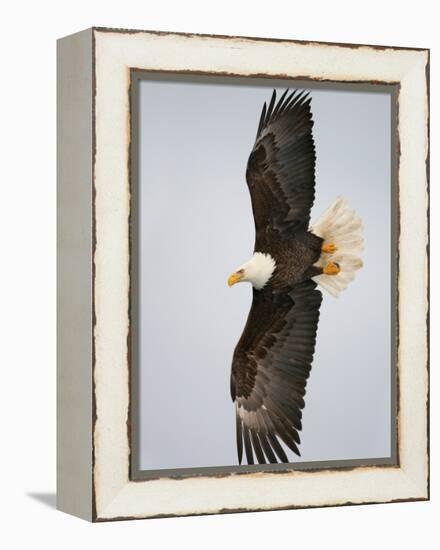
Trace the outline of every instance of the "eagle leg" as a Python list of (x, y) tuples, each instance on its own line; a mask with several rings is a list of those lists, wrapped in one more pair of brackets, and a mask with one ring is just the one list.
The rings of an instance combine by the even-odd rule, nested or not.
[(322, 275), (337, 275), (341, 271), (339, 263), (328, 261), (325, 266), (313, 265), (309, 268), (308, 268), (304, 274), (304, 279), (310, 279)]
[(340, 265), (335, 262), (328, 262), (324, 267), (322, 271), (323, 274), (328, 275), (337, 275), (340, 271)]
[(328, 254), (333, 254), (335, 251), (336, 253), (337, 248), (333, 243), (323, 243), (321, 249), (322, 252)]

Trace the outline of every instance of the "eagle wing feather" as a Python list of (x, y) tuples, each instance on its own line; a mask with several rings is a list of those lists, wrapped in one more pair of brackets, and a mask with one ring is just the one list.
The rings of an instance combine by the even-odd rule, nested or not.
[(299, 229), (309, 229), (310, 213), (315, 198), (315, 150), (312, 132), (313, 123), (310, 105), (311, 100), (305, 92), (294, 91), (288, 95), (286, 90), (276, 104), (276, 91), (274, 90), (269, 106), (264, 105), (261, 115), (255, 143), (248, 160), (246, 177), (251, 197), (256, 230), (256, 250), (260, 239), (265, 239), (275, 231), (279, 237), (291, 236)]
[(269, 288), (254, 292), (252, 305), (244, 331), (234, 353), (231, 377), (231, 392), (236, 408), (237, 450), (240, 464), (244, 448), (248, 464), (254, 464), (254, 455), (259, 463), (289, 462), (281, 442), (299, 455), (298, 445), (300, 441), (298, 433), (302, 427), (301, 421), (304, 395), (313, 357), (322, 295), (313, 281), (309, 280), (294, 286), (289, 292), (279, 292)]

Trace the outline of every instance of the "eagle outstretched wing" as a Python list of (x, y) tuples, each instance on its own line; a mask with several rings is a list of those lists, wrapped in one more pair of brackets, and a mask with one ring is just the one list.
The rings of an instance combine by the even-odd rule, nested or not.
[(280, 440), (298, 455), (299, 436), (306, 383), (311, 367), (313, 356), (322, 295), (313, 281), (308, 280), (293, 287), (290, 292), (278, 292), (268, 287), (253, 293), (253, 302), (244, 331), (234, 353), (231, 377), (231, 394), (236, 407), (237, 447), (240, 464), (242, 460), (243, 442), (248, 463), (253, 465), (255, 453), (258, 463), (277, 463), (277, 458), (282, 462), (289, 462)]
[(285, 91), (276, 104), (276, 93), (275, 89), (268, 107), (264, 104), (260, 119), (255, 143), (247, 164), (246, 177), (251, 196), (256, 232), (256, 248), (258, 248), (258, 240), (267, 238), (268, 234), (275, 232), (281, 237), (289, 236), (299, 229), (309, 229), (310, 211), (314, 201), (315, 191), (315, 150), (312, 132), (313, 123), (308, 93), (295, 91), (289, 94)]

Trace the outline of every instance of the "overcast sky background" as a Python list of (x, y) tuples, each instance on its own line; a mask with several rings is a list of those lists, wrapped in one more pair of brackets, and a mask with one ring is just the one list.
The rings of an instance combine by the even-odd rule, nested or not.
[[(254, 224), (245, 176), (246, 162), (252, 147), (263, 102), (270, 98), (272, 87), (143, 80), (140, 85), (140, 288), (139, 459), (140, 469), (180, 468), (236, 465), (235, 418), (229, 387), (231, 358), (246, 321), (251, 302), (251, 286), (243, 283), (228, 289), (226, 277), (253, 254)], [(338, 300), (324, 293), (314, 361), (307, 388), (299, 458), (290, 453), (293, 462), (383, 457), (390, 455), (390, 100), (389, 94), (350, 91), (312, 90), (312, 107), (317, 158), (316, 197), (311, 220), (315, 220), (338, 195), (343, 195), (364, 220), (365, 234), (364, 267)]]

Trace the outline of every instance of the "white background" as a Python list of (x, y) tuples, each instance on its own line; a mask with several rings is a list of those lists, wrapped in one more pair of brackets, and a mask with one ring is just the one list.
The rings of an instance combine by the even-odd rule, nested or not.
[[(436, 236), (439, 224), (435, 209), (438, 196), (438, 139), (439, 55), (438, 24), (433, 2), (420, 0), (416, 3), (371, 0), (363, 3), (348, 1), (281, 2), (233, 1), (211, 2), (179, 1), (141, 2), (129, 1), (41, 1), (16, 2), (2, 5), (0, 116), (2, 160), (0, 164), (2, 261), (1, 277), (2, 341), (0, 416), (2, 420), (0, 542), (3, 548), (131, 548), (135, 547), (158, 548), (312, 548), (338, 549), (433, 548), (438, 545), (439, 488), (438, 403), (438, 347), (434, 338), (438, 321), (436, 306), (438, 301)], [(430, 47), (432, 51), (431, 126), (432, 192), (432, 304), (433, 347), (431, 360), (432, 400), (432, 501), (428, 502), (189, 518), (126, 522), (91, 525), (54, 510), (55, 472), (55, 73), (55, 39), (93, 25), (163, 30)]]

